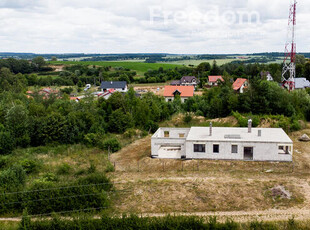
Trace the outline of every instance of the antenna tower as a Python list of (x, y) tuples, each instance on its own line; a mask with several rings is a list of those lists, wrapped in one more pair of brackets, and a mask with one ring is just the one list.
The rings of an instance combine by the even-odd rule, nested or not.
[(295, 64), (296, 60), (296, 48), (295, 37), (296, 15), (296, 10), (297, 0), (291, 0), (290, 10), (289, 10), (288, 31), (288, 38), (287, 42), (285, 46), (285, 58), (283, 64), (282, 77), (282, 81), (283, 87), (287, 88), (290, 92), (291, 91), (295, 89), (296, 66)]

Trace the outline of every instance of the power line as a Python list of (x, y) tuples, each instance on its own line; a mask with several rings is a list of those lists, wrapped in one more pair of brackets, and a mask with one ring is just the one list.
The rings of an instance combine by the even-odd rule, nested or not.
[(25, 193), (39, 192), (46, 191), (58, 190), (72, 188), (88, 187), (92, 186), (107, 185), (122, 184), (122, 182), (118, 182), (114, 183), (110, 182), (112, 183), (107, 183), (91, 184), (83, 185), (73, 186), (61, 187), (46, 189), (35, 190), (23, 191), (18, 192), (4, 193), (0, 194), (0, 196), (11, 195)]
[[(29, 202), (35, 202), (51, 200), (60, 199), (71, 198), (80, 197), (93, 196), (102, 194), (102, 192), (100, 193), (94, 193), (90, 194), (76, 195), (68, 196), (58, 197), (42, 199), (32, 200), (21, 201), (17, 202), (13, 202), (3, 203), (3, 205), (16, 204), (24, 203)], [(131, 190), (128, 189), (126, 190), (121, 190), (108, 192), (104, 191), (103, 192), (107, 193), (105, 194), (116, 192), (126, 192)]]

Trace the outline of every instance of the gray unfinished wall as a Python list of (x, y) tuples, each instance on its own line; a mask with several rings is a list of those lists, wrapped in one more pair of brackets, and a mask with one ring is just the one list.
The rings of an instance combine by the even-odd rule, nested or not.
[[(253, 161), (292, 161), (292, 155), (288, 154), (279, 154), (278, 147), (278, 143), (270, 143), (248, 142), (239, 142), (235, 141), (227, 142), (201, 142), (187, 141), (186, 146), (186, 157), (190, 159), (211, 159), (234, 160), (244, 160), (244, 147), (253, 147)], [(206, 144), (206, 153), (198, 153), (194, 152), (193, 144)], [(231, 153), (231, 145), (238, 145), (238, 153)], [(219, 153), (213, 153), (213, 144), (219, 144)], [(289, 142), (287, 145), (291, 145)]]

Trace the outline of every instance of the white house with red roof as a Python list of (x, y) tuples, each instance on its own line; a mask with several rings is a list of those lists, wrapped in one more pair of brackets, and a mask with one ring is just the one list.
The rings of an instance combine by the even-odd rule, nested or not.
[(237, 78), (235, 82), (233, 84), (233, 88), (236, 92), (243, 93), (244, 91), (244, 89), (248, 88), (249, 84), (248, 80), (244, 78)]
[(164, 87), (164, 96), (166, 101), (169, 102), (173, 101), (177, 95), (181, 97), (182, 104), (183, 103), (189, 98), (194, 96), (194, 92), (195, 88), (194, 86), (173, 86), (169, 85)]
[(209, 76), (208, 79), (208, 85), (206, 85), (210, 87), (217, 86), (218, 86), (218, 83), (221, 82), (219, 81), (224, 82), (224, 80), (222, 76)]

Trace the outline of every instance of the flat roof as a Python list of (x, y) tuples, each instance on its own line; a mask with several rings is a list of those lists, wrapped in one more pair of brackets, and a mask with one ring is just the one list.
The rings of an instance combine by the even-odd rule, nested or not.
[[(212, 127), (212, 137), (209, 132), (210, 128), (208, 127), (192, 127), (187, 137), (186, 141), (211, 141), (244, 142), (262, 142), (275, 143), (273, 142), (280, 143), (293, 143), (289, 136), (285, 133), (283, 129), (279, 128), (252, 128), (252, 132), (248, 134), (248, 128), (223, 127)], [(261, 130), (261, 136), (258, 136), (258, 131)]]

